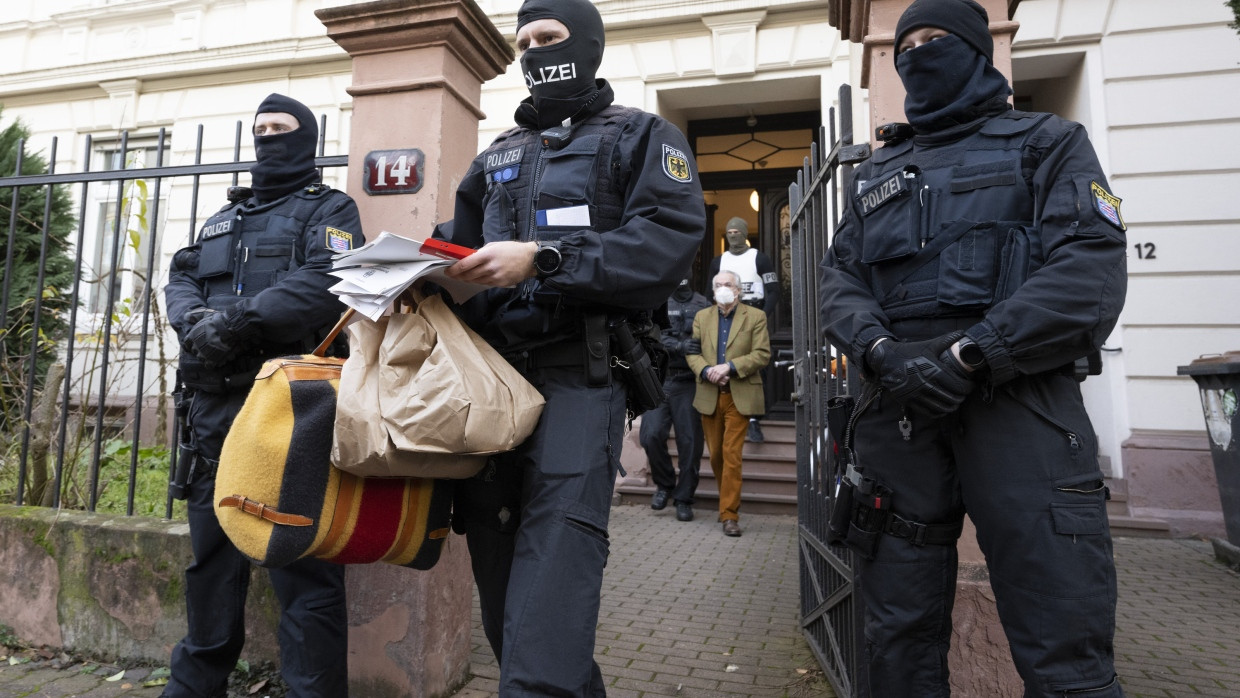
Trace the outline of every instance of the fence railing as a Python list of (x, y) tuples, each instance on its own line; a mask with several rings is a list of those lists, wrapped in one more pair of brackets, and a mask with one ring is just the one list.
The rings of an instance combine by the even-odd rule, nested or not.
[[(241, 160), (243, 125), (237, 122), (230, 161), (203, 164), (204, 132), (198, 125), (191, 165), (166, 165), (171, 139), (166, 130), (139, 139), (124, 131), (115, 139), (99, 140), (86, 136), (79, 172), (56, 173), (58, 141), (53, 138), (47, 159), (28, 153), (24, 138), (13, 146), (11, 176), (0, 176), (0, 211), (7, 202), (3, 274), (3, 289), (0, 301), (0, 501), (60, 507), (173, 516), (173, 502), (167, 495), (168, 478), (176, 467), (170, 393), (178, 346), (162, 312), (163, 265), (173, 251), (192, 242), (197, 232), (201, 188), (211, 184), (221, 195), (206, 205), (210, 212), (224, 204), (224, 184), (235, 184), (254, 162)], [(321, 136), (316, 164), (323, 170), (346, 166), (347, 156), (323, 156), (324, 141)], [(148, 503), (148, 510), (135, 512), (135, 498)]]
[[(863, 694), (857, 683), (861, 642), (861, 606), (856, 596), (851, 551), (827, 542), (827, 527), (840, 475), (839, 465), (831, 447), (826, 418), (828, 400), (857, 385), (840, 352), (825, 344), (819, 314), (818, 266), (826, 252), (840, 216), (840, 191), (848, 191), (852, 164), (865, 160), (870, 154), (869, 144), (853, 145), (851, 86), (840, 86), (838, 107), (831, 109), (827, 123), (788, 193), (792, 211), (794, 402), (796, 416), (801, 603), (801, 623), (806, 638), (830, 683), (841, 698), (855, 698)], [(824, 153), (816, 143), (831, 144)]]

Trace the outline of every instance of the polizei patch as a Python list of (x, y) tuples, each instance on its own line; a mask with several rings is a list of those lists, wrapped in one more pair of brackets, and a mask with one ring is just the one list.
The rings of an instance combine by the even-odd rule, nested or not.
[(205, 224), (200, 233), (200, 239), (205, 240), (230, 233), (233, 229), (234, 223), (234, 219), (230, 217), (222, 220), (210, 220)]
[(858, 197), (862, 215), (868, 215), (882, 206), (908, 192), (909, 189), (902, 172), (897, 172), (889, 177), (863, 190)]
[(1121, 199), (1112, 195), (1096, 182), (1090, 182), (1091, 195), (1096, 211), (1105, 219), (1121, 232), (1126, 231), (1126, 226), (1123, 222), (1120, 210)]
[(662, 144), (663, 156), (662, 160), (664, 173), (673, 180), (686, 183), (693, 180), (688, 158), (684, 152), (667, 144)]
[(327, 247), (338, 251), (346, 251), (353, 249), (353, 238), (352, 234), (332, 227), (326, 227)]
[(519, 146), (514, 148), (487, 154), (485, 158), (484, 167), (487, 179), (499, 183), (511, 181), (518, 176), (521, 159), (523, 154), (524, 146)]

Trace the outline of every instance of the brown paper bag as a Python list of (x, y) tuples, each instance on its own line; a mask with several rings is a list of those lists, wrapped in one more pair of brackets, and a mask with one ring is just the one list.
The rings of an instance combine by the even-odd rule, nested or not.
[(403, 313), (404, 307), (374, 323), (364, 320), (348, 326), (350, 354), (341, 374), (332, 456), (333, 465), (352, 474), (369, 476), (467, 478), (482, 469), (487, 455), (512, 450), (529, 436), (537, 424), (544, 401), (536, 389), (480, 337), (461, 322), (438, 295), (425, 298), (415, 297), (416, 309)]

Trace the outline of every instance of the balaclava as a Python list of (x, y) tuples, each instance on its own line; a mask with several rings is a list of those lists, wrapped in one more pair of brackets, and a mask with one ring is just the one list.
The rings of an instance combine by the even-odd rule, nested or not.
[[(534, 21), (542, 19), (554, 19), (563, 23), (569, 31), (569, 38), (550, 46), (526, 49), (519, 60), (525, 80), (532, 97), (532, 106), (537, 112), (537, 123), (540, 128), (548, 128), (574, 116), (594, 98), (599, 90), (596, 80), (596, 73), (601, 63), (605, 42), (604, 25), (600, 14), (590, 0), (526, 0), (518, 11), (517, 30)], [(522, 120), (519, 108), (518, 121)]]
[[(745, 220), (739, 217), (734, 217), (729, 219), (725, 226), (725, 238), (728, 243), (730, 252), (734, 254), (743, 254), (748, 248), (747, 238), (749, 233), (748, 226)], [(738, 233), (728, 233), (734, 230)]]
[(895, 45), (898, 49), (900, 42), (909, 31), (928, 26), (940, 28), (951, 34), (895, 56), (895, 65), (906, 90), (905, 111), (908, 121), (918, 133), (928, 133), (971, 121), (982, 115), (1007, 108), (1006, 99), (1011, 92), (1007, 79), (992, 65), (993, 43), (988, 26), (988, 16), (985, 9), (972, 0), (915, 0), (904, 12), (897, 24)]
[(693, 291), (690, 284), (690, 280), (686, 278), (682, 280), (672, 294), (672, 297), (676, 300), (682, 303), (689, 301), (693, 296)]
[(314, 162), (318, 133), (318, 126), (313, 114), (305, 105), (288, 97), (273, 93), (262, 102), (256, 112), (256, 116), (265, 113), (288, 113), (297, 119), (300, 128), (286, 133), (253, 137), (257, 163), (251, 167), (252, 188), (259, 201), (273, 201), (300, 189), (318, 180), (320, 176)]

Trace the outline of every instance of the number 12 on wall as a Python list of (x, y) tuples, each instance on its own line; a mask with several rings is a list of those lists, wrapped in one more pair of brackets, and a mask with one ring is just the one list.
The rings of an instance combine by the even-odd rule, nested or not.
[(363, 182), (366, 193), (372, 195), (399, 194), (415, 193), (421, 188), (424, 177), (424, 155), (419, 149), (375, 150), (367, 154), (364, 161)]
[(1137, 254), (1137, 258), (1143, 260), (1156, 259), (1156, 248), (1154, 243), (1147, 242), (1145, 243), (1137, 243), (1133, 245)]

